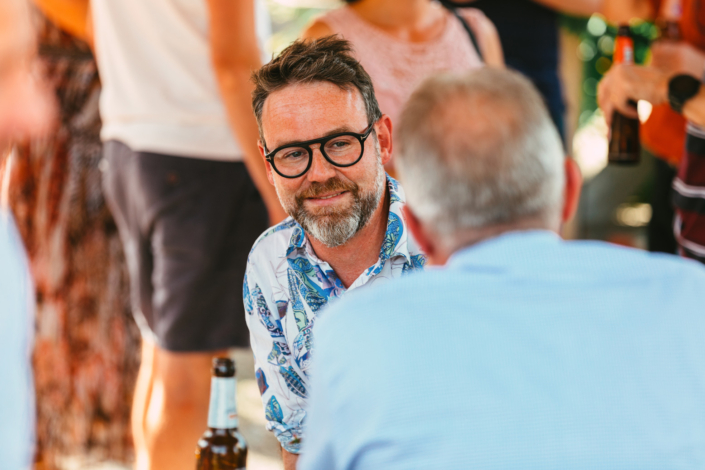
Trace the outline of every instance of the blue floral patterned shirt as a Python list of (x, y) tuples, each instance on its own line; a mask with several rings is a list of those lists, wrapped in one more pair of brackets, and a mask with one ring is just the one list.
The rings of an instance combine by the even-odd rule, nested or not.
[[(346, 289), (329, 264), (316, 256), (301, 226), (289, 218), (261, 235), (249, 255), (244, 287), (244, 299), (247, 323), (250, 330), (251, 344), (255, 358), (255, 373), (264, 405), (268, 429), (274, 432), (285, 450), (298, 454), (302, 437), (309, 380), (308, 376), (312, 353), (311, 332), (318, 313), (330, 301), (344, 294)], [(423, 268), (425, 257), (407, 230), (401, 211), (405, 202), (403, 190), (393, 178), (387, 177), (390, 204), (387, 229), (377, 262), (360, 275), (348, 289), (354, 289), (392, 279), (414, 270)]]

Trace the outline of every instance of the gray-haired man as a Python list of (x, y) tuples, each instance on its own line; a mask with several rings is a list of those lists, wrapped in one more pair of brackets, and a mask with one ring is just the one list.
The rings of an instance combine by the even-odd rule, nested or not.
[(406, 223), (432, 262), (446, 267), (428, 271), (350, 296), (331, 306), (315, 326), (316, 346), (307, 429), (300, 469), (310, 469), (623, 468), (702, 468), (705, 464), (705, 343), (705, 317), (700, 294), (705, 283), (705, 271), (696, 263), (595, 242), (563, 242), (557, 235), (562, 221), (571, 215), (578, 197), (580, 179), (573, 162), (564, 160), (561, 142), (538, 93), (527, 80), (513, 72), (485, 69), (468, 76), (441, 76), (426, 82), (410, 99), (397, 133), (399, 171), (408, 193)]

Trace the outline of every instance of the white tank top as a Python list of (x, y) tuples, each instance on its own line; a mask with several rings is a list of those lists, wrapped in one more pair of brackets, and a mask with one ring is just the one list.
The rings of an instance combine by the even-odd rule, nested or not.
[[(92, 8), (97, 58), (103, 87), (100, 104), (103, 125), (101, 136), (103, 141), (120, 140), (134, 150), (218, 160), (242, 160), (242, 153), (230, 130), (212, 66), (209, 45), (209, 26), (206, 0), (92, 0)], [(270, 32), (269, 19), (264, 4), (257, 0), (257, 27), (261, 50)]]

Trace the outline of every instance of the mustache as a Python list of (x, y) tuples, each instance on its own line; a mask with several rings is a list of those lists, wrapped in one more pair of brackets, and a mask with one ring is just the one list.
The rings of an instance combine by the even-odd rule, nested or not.
[(336, 177), (334, 177), (322, 183), (316, 182), (313, 183), (308, 187), (296, 196), (296, 200), (297, 204), (302, 204), (305, 199), (314, 198), (327, 193), (349, 191), (354, 195), (358, 193), (359, 189), (358, 185), (352, 182), (347, 183)]

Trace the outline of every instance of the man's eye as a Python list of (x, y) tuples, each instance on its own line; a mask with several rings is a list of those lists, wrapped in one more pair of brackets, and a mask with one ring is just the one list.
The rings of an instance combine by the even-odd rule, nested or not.
[(330, 143), (329, 143), (328, 147), (333, 149), (335, 150), (339, 150), (344, 149), (350, 146), (350, 142), (346, 140), (337, 140), (339, 141), (334, 141)]
[(282, 155), (281, 159), (290, 159), (288, 160), (301, 158), (304, 156), (304, 152), (302, 150), (298, 149), (296, 150), (288, 151)]

